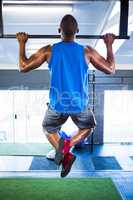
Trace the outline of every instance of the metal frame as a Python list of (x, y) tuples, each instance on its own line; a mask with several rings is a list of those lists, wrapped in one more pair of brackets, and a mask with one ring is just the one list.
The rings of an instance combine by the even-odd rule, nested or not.
[(3, 37), (3, 22), (2, 9), (2, 1), (0, 1), (0, 37)]
[[(128, 18), (129, 4), (129, 0), (120, 0), (121, 4), (120, 9), (120, 22), (119, 31), (119, 35), (116, 36), (116, 39), (129, 39), (130, 37), (128, 35)], [(4, 34), (3, 27), (2, 9), (3, 2), (1, 1), (3, 0), (1, 0), (0, 7), (0, 38), (1, 38), (9, 39), (16, 38), (16, 35), (14, 34)], [(57, 39), (55, 38), (60, 38), (60, 35), (40, 35), (37, 34), (33, 35), (29, 35), (29, 38), (39, 39), (41, 38), (48, 39), (53, 38)], [(76, 38), (83, 39), (103, 39), (103, 36), (101, 35), (77, 35)], [(93, 1), (91, 0), (86, 0), (85, 2), (89, 1)], [(106, 1), (108, 0), (104, 0), (102, 1)], [(72, 1), (70, 2), (74, 2), (76, 1)], [(20, 2), (19, 4), (21, 4)]]
[[(2, 0), (7, 3), (9, 3), (7, 2), (12, 3), (12, 1), (15, 5), (16, 2), (22, 2), (20, 1), (24, 2), (28, 2), (35, 3), (33, 2), (37, 3), (38, 2), (43, 4), (44, 3), (48, 3), (52, 2), (50, 3), (56, 2), (54, 3), (62, 2), (60, 3), (65, 2), (63, 3), (68, 2), (66, 3), (73, 2), (71, 3), (75, 2), (73, 3), (77, 2), (75, 3), (80, 2), (82, 2), (80, 3), (84, 2), (82, 3), (92, 1), (98, 1), (96, 2), (101, 1), (106, 1), (104, 2), (108, 1), (112, 1), (116, 2), (121, 0)], [(133, 1), (133, 0), (129, 0), (132, 1)]]
[(126, 37), (128, 33), (128, 19), (129, 5), (129, 0), (121, 0), (120, 9), (120, 23), (119, 30), (119, 34), (121, 38)]

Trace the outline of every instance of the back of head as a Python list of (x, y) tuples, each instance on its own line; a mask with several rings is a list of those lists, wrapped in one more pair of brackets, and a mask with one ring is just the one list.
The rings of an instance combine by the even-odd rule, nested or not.
[(78, 24), (76, 20), (72, 15), (68, 14), (64, 16), (61, 21), (60, 26), (61, 29), (64, 35), (64, 36), (69, 37), (74, 36), (78, 31)]

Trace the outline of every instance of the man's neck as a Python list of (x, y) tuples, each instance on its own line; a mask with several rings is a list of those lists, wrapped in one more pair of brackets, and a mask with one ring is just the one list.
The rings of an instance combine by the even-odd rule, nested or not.
[(65, 37), (64, 37), (61, 39), (65, 42), (74, 42), (74, 37), (69, 37), (71, 38)]

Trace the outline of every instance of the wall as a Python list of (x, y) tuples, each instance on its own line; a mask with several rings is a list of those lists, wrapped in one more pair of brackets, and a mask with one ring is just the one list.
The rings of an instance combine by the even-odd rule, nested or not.
[[(104, 112), (104, 91), (107, 90), (133, 90), (133, 70), (120, 70), (115, 72), (117, 73), (114, 75), (107, 75), (100, 72), (96, 71), (95, 88), (95, 95), (96, 93), (95, 100), (95, 104), (94, 108), (97, 121), (97, 126), (95, 130), (94, 138), (94, 142), (97, 143), (103, 143), (103, 130)], [(112, 126), (112, 132), (113, 130), (114, 126), (113, 128)]]

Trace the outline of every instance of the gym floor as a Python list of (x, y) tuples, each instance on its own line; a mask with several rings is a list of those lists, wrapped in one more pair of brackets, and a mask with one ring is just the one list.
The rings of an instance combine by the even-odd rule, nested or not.
[[(79, 150), (73, 149), (73, 152), (78, 156), (72, 168), (71, 173), (67, 177), (71, 178), (72, 177), (111, 177), (116, 185), (124, 200), (133, 200), (133, 189), (132, 191), (133, 185), (133, 145), (106, 144), (104, 145), (95, 145), (93, 153), (91, 155), (87, 145), (83, 148)], [(51, 178), (60, 176), (60, 170), (53, 161), (47, 160), (45, 156), (0, 156), (0, 177), (47, 177)]]

